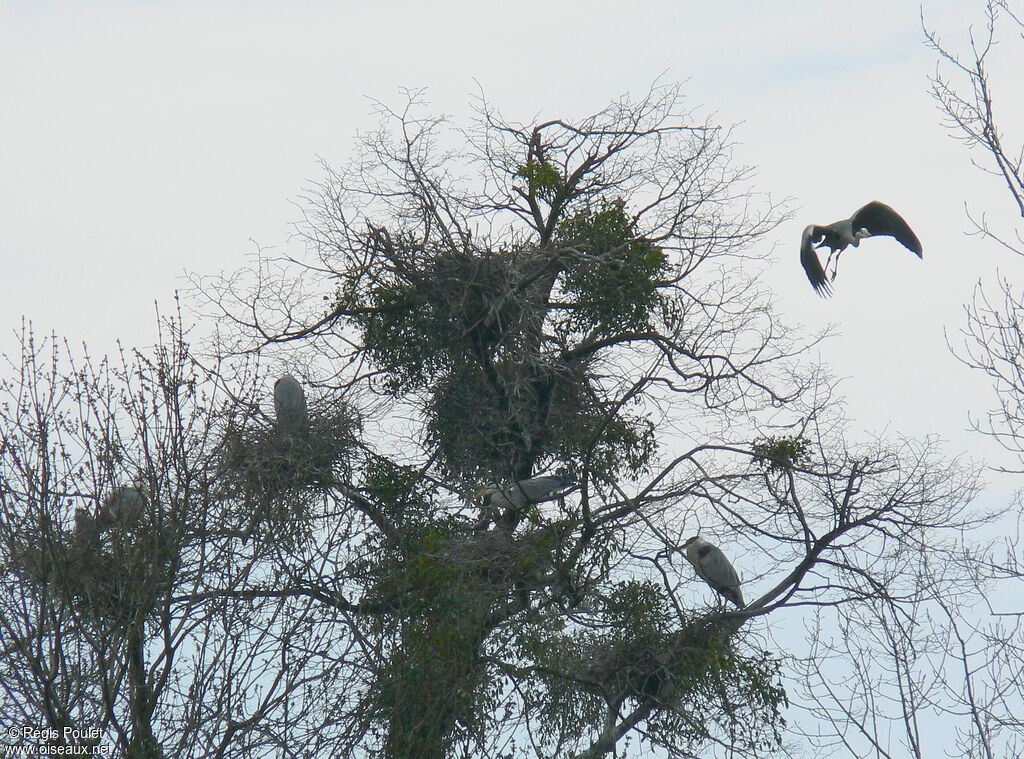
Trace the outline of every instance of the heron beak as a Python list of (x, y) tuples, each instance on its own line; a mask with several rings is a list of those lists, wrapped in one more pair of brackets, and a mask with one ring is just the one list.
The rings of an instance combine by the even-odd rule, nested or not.
[(489, 486), (485, 486), (480, 488), (472, 495), (471, 500), (474, 501), (481, 499), (486, 492)]

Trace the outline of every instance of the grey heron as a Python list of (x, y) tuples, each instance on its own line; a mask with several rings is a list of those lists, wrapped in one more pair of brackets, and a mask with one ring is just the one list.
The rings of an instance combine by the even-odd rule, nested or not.
[(74, 527), (72, 543), (72, 549), (76, 554), (91, 553), (99, 547), (99, 529), (96, 521), (88, 509), (77, 507), (74, 513)]
[[(819, 295), (826, 296), (831, 294), (832, 288), (826, 273), (834, 255), (836, 259), (836, 265), (830, 279), (834, 281), (838, 268), (839, 255), (850, 245), (858, 247), (862, 238), (882, 235), (891, 236), (919, 257), (923, 257), (923, 248), (920, 241), (905, 220), (891, 207), (878, 201), (871, 201), (858, 210), (849, 218), (826, 225), (809, 225), (803, 230), (800, 251), (800, 260), (810, 282)], [(830, 253), (826, 265), (822, 266), (815, 250), (828, 246)]]
[(142, 517), (145, 506), (145, 500), (141, 492), (137, 487), (129, 486), (116, 486), (106, 497), (98, 514), (97, 523), (102, 527), (113, 525), (128, 527), (137, 525)]
[(550, 500), (556, 492), (574, 483), (573, 479), (558, 475), (545, 475), (522, 480), (503, 486), (492, 483), (481, 488), (473, 495), (473, 501), (479, 501), (487, 512), (493, 513), (503, 509), (504, 520), (515, 527), (527, 506)]
[(275, 382), (274, 389), (274, 402), (277, 431), (283, 435), (293, 435), (305, 431), (308, 425), (308, 418), (305, 394), (301, 385), (292, 375), (284, 375)]
[(74, 520), (74, 534), (76, 537), (81, 536), (86, 536), (95, 528), (95, 521), (87, 509), (79, 507), (75, 509)]
[(704, 540), (699, 535), (688, 539), (683, 545), (686, 557), (701, 578), (718, 593), (742, 609), (745, 605), (740, 588), (740, 581), (735, 569), (719, 548)]
[(476, 492), (473, 497), (474, 502), (483, 499), (484, 504), (494, 508), (513, 509), (520, 510), (527, 506), (547, 500), (557, 491), (573, 483), (572, 479), (557, 475), (535, 477), (519, 481), (503, 487), (493, 484), (485, 486)]

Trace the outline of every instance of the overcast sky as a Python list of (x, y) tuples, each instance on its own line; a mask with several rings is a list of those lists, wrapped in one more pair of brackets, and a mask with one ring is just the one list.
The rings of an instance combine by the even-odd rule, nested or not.
[[(924, 46), (917, 0), (865, 2), (664, 2), (528, 2), (506, 3), (406, 2), (122, 2), (56, 3), (0, 1), (0, 283), (0, 351), (12, 351), (21, 317), (102, 353), (118, 338), (130, 346), (154, 342), (154, 300), (168, 308), (185, 269), (207, 274), (238, 269), (257, 244), (287, 251), (290, 226), (300, 215), (293, 202), (307, 182), (321, 177), (317, 155), (337, 164), (348, 156), (356, 129), (371, 126), (369, 96), (396, 103), (398, 87), (427, 87), (434, 108), (464, 122), (477, 82), (510, 119), (591, 114), (625, 91), (640, 95), (654, 80), (685, 81), (691, 107), (737, 127), (737, 160), (758, 167), (756, 188), (788, 203), (795, 215), (758, 252), (776, 259), (768, 277), (782, 313), (797, 324), (835, 324), (839, 334), (822, 348), (822, 357), (840, 377), (858, 430), (942, 435), (951, 450), (996, 460), (995, 446), (967, 431), (968, 417), (992, 404), (988, 383), (959, 365), (946, 348), (945, 330), (955, 333), (978, 277), (1022, 272), (1022, 261), (968, 236), (963, 202), (1009, 223), (1013, 210), (1000, 184), (971, 167), (966, 149), (947, 135), (927, 88), (936, 57)], [(814, 295), (797, 260), (802, 226), (841, 219), (872, 198), (898, 208), (924, 242), (923, 262), (888, 238), (847, 252), (832, 300)], [(964, 44), (968, 25), (983, 23), (981, 0), (924, 0), (926, 21), (953, 47)], [(1009, 75), (1024, 70), (1024, 45), (1008, 39), (996, 60), (996, 100), (1004, 123), (1024, 125), (1024, 103)], [(1011, 487), (1004, 480), (988, 497)]]

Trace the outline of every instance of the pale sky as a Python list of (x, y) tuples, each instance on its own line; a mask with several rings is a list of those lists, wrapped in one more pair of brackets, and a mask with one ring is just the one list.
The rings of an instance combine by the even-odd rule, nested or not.
[[(768, 279), (788, 320), (812, 327), (832, 323), (840, 333), (821, 348), (822, 357), (840, 377), (856, 430), (942, 436), (957, 451), (996, 461), (997, 447), (967, 430), (968, 418), (993, 402), (987, 381), (959, 365), (947, 349), (943, 330), (955, 333), (978, 277), (1023, 272), (1022, 263), (990, 244), (966, 237), (965, 199), (996, 222), (1013, 222), (1013, 210), (1000, 184), (971, 167), (965, 148), (947, 135), (927, 88), (936, 58), (923, 44), (918, 1), (684, 2), (523, 2), (503, 4), (440, 2), (5, 2), (0, 3), (0, 282), (0, 351), (11, 351), (23, 315), (42, 333), (56, 332), (103, 354), (119, 339), (129, 346), (154, 342), (154, 300), (168, 310), (186, 269), (202, 274), (235, 271), (258, 245), (299, 253), (287, 236), (300, 215), (294, 202), (307, 182), (321, 178), (317, 155), (339, 165), (350, 152), (356, 129), (371, 127), (369, 97), (398, 103), (398, 87), (427, 87), (434, 109), (465, 123), (478, 84), (509, 119), (587, 115), (625, 92), (640, 94), (656, 79), (684, 82), (692, 107), (736, 128), (737, 160), (758, 167), (755, 189), (788, 201), (794, 215), (758, 252), (775, 257)], [(833, 299), (815, 296), (797, 260), (802, 227), (841, 219), (872, 198), (890, 203), (904, 215), (925, 245), (923, 262), (888, 238), (846, 252)], [(983, 23), (981, 0), (924, 0), (925, 17), (953, 47), (965, 43), (967, 25)], [(1024, 125), (1024, 105), (1009, 74), (1024, 70), (1024, 45), (1008, 39), (996, 62), (996, 96), (1003, 123)], [(1012, 485), (1004, 479), (989, 495), (1002, 498)]]

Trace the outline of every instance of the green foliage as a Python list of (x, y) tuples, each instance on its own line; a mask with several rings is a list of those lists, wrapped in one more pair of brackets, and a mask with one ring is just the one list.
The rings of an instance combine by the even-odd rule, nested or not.
[[(393, 650), (378, 685), (376, 706), (387, 718), (389, 739), (384, 755), (398, 759), (420, 759), (424, 757), (445, 756), (458, 735), (472, 734), (481, 739), (481, 730), (495, 702), (488, 688), (488, 673), (480, 658), (479, 619), (433, 616), (407, 621), (402, 624), (400, 646)], [(440, 747), (442, 754), (434, 753)]]
[(364, 477), (364, 489), (368, 498), (383, 507), (387, 514), (398, 524), (410, 523), (419, 524), (429, 521), (434, 514), (433, 501), (433, 492), (424, 482), (419, 470), (413, 467), (400, 465), (382, 456), (373, 456), (368, 463)]
[(623, 408), (603, 403), (585, 388), (587, 366), (513, 358), (496, 364), (489, 375), (469, 366), (456, 368), (437, 383), (428, 406), (427, 440), (442, 453), (442, 462), (450, 476), (477, 482), (493, 478), (495, 472), (514, 472), (524, 455), (537, 462), (587, 460), (593, 478), (608, 481), (624, 473), (637, 474), (646, 467), (656, 448), (653, 424), (646, 416), (628, 414)]
[(563, 458), (574, 456), (582, 458), (586, 455), (591, 478), (597, 481), (612, 482), (625, 475), (637, 476), (646, 471), (657, 446), (654, 423), (646, 416), (629, 414), (621, 409), (609, 410), (596, 402), (583, 407), (590, 413), (581, 413), (567, 421), (565, 437), (560, 450)]
[[(634, 417), (588, 390), (591, 372), (587, 362), (566, 362), (559, 354), (539, 351), (538, 332), (549, 317), (544, 289), (523, 285), (544, 273), (545, 257), (526, 248), (504, 251), (441, 251), (424, 256), (413, 240), (397, 238), (395, 254), (410, 261), (376, 280), (356, 304), (365, 310), (355, 318), (367, 352), (382, 373), (384, 390), (391, 395), (424, 392), (426, 442), (441, 452), (439, 462), (448, 476), (465, 484), (534, 468), (556, 461), (568, 462), (585, 458), (597, 479), (609, 480), (624, 473), (637, 474), (647, 465), (655, 447), (652, 424), (642, 415)], [(570, 296), (569, 329), (605, 332), (646, 329), (659, 300), (657, 284), (666, 264), (661, 249), (636, 235), (621, 200), (576, 214), (558, 228), (559, 245), (572, 245), (580, 256), (562, 256), (550, 273), (551, 283), (561, 274), (564, 291)], [(558, 186), (557, 171), (536, 163), (522, 168), (524, 175), (545, 188)]]
[(801, 436), (769, 436), (754, 443), (753, 450), (755, 461), (769, 473), (775, 473), (788, 471), (807, 462), (810, 457), (810, 441)]
[(786, 723), (781, 711), (788, 702), (781, 680), (781, 660), (764, 651), (742, 657), (719, 639), (712, 639), (703, 647), (688, 647), (670, 669), (676, 690), (672, 696), (673, 709), (656, 711), (648, 721), (648, 730), (651, 740), (666, 746), (674, 746), (688, 753), (697, 751), (717, 735), (728, 735), (731, 745), (744, 756), (755, 756), (774, 752), (781, 745), (783, 729)]
[(385, 373), (386, 390), (395, 394), (424, 388), (451, 369), (490, 356), (504, 345), (513, 345), (519, 333), (524, 303), (521, 297), (510, 297), (515, 260), (512, 254), (452, 253), (446, 251), (433, 257), (415, 270), (378, 282), (359, 305), (372, 310), (355, 317), (368, 353)]
[(751, 755), (778, 747), (784, 722), (780, 712), (787, 699), (780, 681), (781, 661), (761, 651), (747, 657), (736, 652), (727, 641), (702, 627), (698, 618), (679, 620), (662, 585), (637, 580), (619, 583), (603, 594), (598, 621), (581, 631), (566, 633), (557, 625), (540, 622), (522, 631), (518, 639), (519, 653), (536, 664), (535, 677), (525, 689), (532, 710), (541, 720), (548, 747), (556, 754), (560, 742), (580, 735), (582, 725), (598, 729), (606, 700), (624, 696), (639, 703), (650, 698), (671, 707), (651, 713), (646, 730), (655, 742), (678, 752), (693, 753), (717, 736), (734, 735), (736, 747), (746, 747)]
[(651, 316), (660, 303), (658, 285), (667, 268), (667, 257), (657, 245), (637, 235), (634, 222), (627, 214), (625, 201), (619, 199), (582, 210), (566, 218), (558, 225), (557, 244), (560, 249), (571, 249), (575, 252), (566, 268), (562, 285), (571, 302), (569, 324), (572, 329), (588, 333), (595, 330), (603, 335), (626, 331), (643, 331), (649, 329)]
[(493, 479), (495, 472), (515, 471), (515, 463), (528, 445), (536, 452), (549, 448), (551, 433), (558, 433), (547, 424), (538, 401), (538, 393), (551, 393), (558, 377), (545, 374), (541, 366), (532, 370), (526, 364), (501, 364), (496, 366), (490, 377), (472, 367), (457, 367), (436, 385), (428, 407), (427, 434), (429, 443), (442, 453), (442, 461), (448, 473), (467, 482)]
[(378, 566), (379, 582), (363, 603), (388, 605), (395, 638), (393, 651), (377, 676), (371, 705), (388, 725), (388, 737), (404, 736), (385, 748), (387, 756), (404, 757), (427, 756), (425, 747), (450, 746), (457, 734), (482, 736), (498, 697), (493, 676), (482, 657), (484, 620), (495, 602), (506, 602), (516, 578), (550, 561), (551, 541), (543, 536), (515, 545), (494, 532), (468, 536), (449, 523), (408, 530), (402, 547), (382, 553)]
[(527, 180), (530, 194), (539, 197), (549, 203), (564, 189), (565, 181), (556, 168), (548, 162), (541, 160), (529, 159), (526, 164), (519, 167), (516, 172), (516, 176)]
[[(566, 742), (578, 738), (586, 727), (600, 723), (607, 704), (598, 689), (589, 687), (580, 674), (586, 670), (580, 647), (580, 636), (560, 633), (560, 626), (551, 624), (548, 620), (541, 619), (517, 630), (516, 645), (521, 659), (535, 665), (533, 677), (520, 679), (519, 686), (525, 702), (525, 709), (538, 721), (540, 729), (535, 732), (542, 737), (547, 748), (556, 749)], [(556, 755), (553, 750), (547, 755)]]
[(603, 598), (604, 617), (619, 630), (625, 642), (652, 641), (662, 636), (674, 617), (672, 608), (663, 588), (646, 581), (626, 581), (615, 585), (608, 595)]
[(421, 386), (444, 368), (447, 356), (440, 326), (442, 321), (414, 284), (401, 282), (377, 286), (370, 294), (367, 306), (380, 311), (356, 317), (356, 321), (362, 329), (362, 338), (367, 351), (381, 367), (387, 370), (386, 385), (391, 392)]
[(374, 572), (378, 579), (363, 600), (372, 605), (383, 605), (400, 618), (406, 615), (420, 615), (437, 604), (439, 598), (447, 596), (458, 598), (462, 590), (467, 590), (456, 565), (447, 559), (447, 547), (451, 537), (450, 532), (441, 525), (424, 525), (407, 529), (403, 534), (403, 545), (390, 547), (379, 554)]

